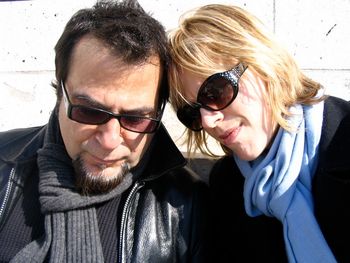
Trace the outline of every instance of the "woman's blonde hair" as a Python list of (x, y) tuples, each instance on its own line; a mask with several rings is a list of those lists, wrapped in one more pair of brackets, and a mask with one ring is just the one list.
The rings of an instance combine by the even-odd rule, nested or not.
[[(169, 33), (169, 43), (172, 59), (168, 75), (170, 87), (170, 101), (175, 111), (189, 102), (185, 98), (180, 76), (183, 69), (205, 78), (217, 72), (228, 70), (240, 62), (246, 65), (266, 83), (267, 95), (274, 120), (283, 128), (290, 129), (286, 119), (289, 114), (288, 110), (290, 106), (296, 103), (313, 104), (321, 99), (314, 99), (321, 85), (303, 74), (290, 54), (280, 45), (275, 41), (273, 36), (255, 16), (236, 6), (216, 4), (212, 4), (195, 9), (182, 15), (178, 27)], [(203, 153), (212, 156), (216, 155), (209, 148), (207, 142), (207, 135), (205, 131), (195, 132), (187, 129), (187, 145), (189, 153), (199, 150)], [(224, 151), (228, 154), (229, 150), (222, 145)]]

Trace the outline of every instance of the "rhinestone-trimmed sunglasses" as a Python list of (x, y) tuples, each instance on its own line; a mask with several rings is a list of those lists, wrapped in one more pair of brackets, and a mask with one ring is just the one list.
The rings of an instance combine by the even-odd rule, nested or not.
[(197, 96), (197, 101), (190, 104), (188, 104), (177, 110), (177, 117), (186, 127), (194, 131), (199, 131), (203, 129), (201, 121), (200, 107), (210, 111), (217, 111), (222, 110), (229, 106), (233, 102), (237, 95), (239, 90), (239, 79), (247, 68), (248, 67), (240, 63), (234, 67), (234, 68), (224, 72), (216, 73), (208, 77), (203, 83), (199, 89)]

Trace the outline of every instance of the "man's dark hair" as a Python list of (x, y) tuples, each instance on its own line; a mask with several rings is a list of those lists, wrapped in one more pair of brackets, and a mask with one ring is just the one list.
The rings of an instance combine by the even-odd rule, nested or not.
[(163, 68), (162, 84), (160, 96), (160, 101), (167, 100), (169, 96), (166, 71), (169, 60), (166, 33), (164, 27), (141, 7), (137, 0), (113, 1), (103, 0), (96, 3), (92, 8), (82, 9), (75, 13), (68, 22), (62, 34), (55, 47), (56, 56), (55, 60), (56, 72), (56, 81), (51, 84), (56, 90), (58, 98), (57, 104), (62, 96), (61, 81), (65, 81), (69, 71), (71, 55), (75, 45), (84, 35), (91, 35), (100, 40), (109, 47), (120, 58), (126, 63), (135, 64), (146, 62), (148, 58), (155, 55), (159, 56), (161, 65)]

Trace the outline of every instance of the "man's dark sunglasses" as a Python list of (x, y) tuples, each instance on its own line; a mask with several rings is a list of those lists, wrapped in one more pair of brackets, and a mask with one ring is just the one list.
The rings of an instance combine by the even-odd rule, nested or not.
[(66, 111), (67, 116), (72, 120), (80, 123), (92, 125), (100, 125), (106, 123), (113, 118), (118, 119), (121, 127), (125, 129), (133, 132), (142, 133), (154, 133), (158, 129), (162, 115), (164, 109), (165, 103), (163, 102), (158, 113), (158, 117), (156, 118), (141, 116), (125, 114), (117, 114), (102, 109), (80, 105), (76, 105), (72, 104), (68, 96), (68, 94), (63, 82), (62, 80), (61, 84)]
[(198, 131), (202, 130), (200, 107), (210, 111), (216, 111), (223, 110), (231, 104), (237, 96), (239, 88), (239, 79), (247, 68), (248, 67), (240, 63), (232, 69), (227, 71), (214, 74), (208, 77), (203, 83), (199, 89), (197, 97), (197, 101), (190, 104), (186, 104), (183, 108), (178, 109), (177, 114), (178, 119), (188, 128), (194, 131)]

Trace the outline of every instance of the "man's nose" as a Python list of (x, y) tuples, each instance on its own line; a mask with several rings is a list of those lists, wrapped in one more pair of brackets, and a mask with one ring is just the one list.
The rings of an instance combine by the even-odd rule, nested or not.
[(111, 118), (107, 123), (100, 125), (99, 124), (97, 139), (101, 146), (106, 149), (111, 150), (115, 149), (120, 143), (121, 143), (122, 139), (120, 135), (120, 131), (121, 127), (118, 119), (114, 118)]

